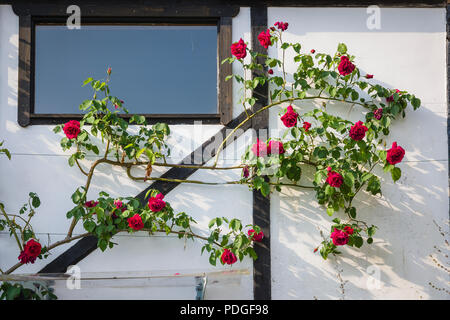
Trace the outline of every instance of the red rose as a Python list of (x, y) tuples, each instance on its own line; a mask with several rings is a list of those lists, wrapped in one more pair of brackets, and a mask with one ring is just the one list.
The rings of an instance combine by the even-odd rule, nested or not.
[(154, 212), (158, 212), (165, 208), (166, 205), (165, 201), (161, 200), (164, 198), (164, 195), (160, 193), (154, 197), (151, 197), (148, 201), (148, 207)]
[(291, 105), (290, 104), (287, 108), (287, 112), (280, 118), (283, 123), (286, 127), (292, 127), (296, 125), (297, 123), (298, 113), (296, 113)]
[(269, 72), (267, 73), (272, 75), (273, 74), (273, 70), (271, 69), (270, 69), (267, 71)]
[(373, 112), (374, 116), (375, 119), (380, 120), (382, 118), (383, 114), (383, 110), (384, 109), (380, 108), (378, 109)]
[[(389, 102), (393, 102), (394, 100), (394, 95), (389, 96), (391, 97), (386, 98), (386, 101)], [(396, 93), (399, 94), (400, 94), (400, 92), (397, 88), (396, 90)]]
[(251, 151), (256, 155), (254, 156), (261, 157), (259, 156), (263, 157), (267, 155), (268, 154), (267, 145), (266, 143), (262, 142), (258, 139), (257, 138), (257, 142), (253, 145)]
[(65, 133), (67, 138), (70, 139), (77, 138), (81, 130), (80, 129), (80, 124), (78, 121), (74, 120), (69, 120), (71, 121), (67, 122), (63, 128), (64, 133)]
[(307, 132), (308, 132), (311, 126), (311, 123), (307, 122), (305, 122), (303, 123), (303, 127), (306, 133)]
[(258, 242), (261, 242), (264, 236), (263, 231), (260, 231), (258, 234), (254, 229), (250, 229), (249, 231), (248, 229), (248, 234), (250, 238), (250, 240)]
[(405, 154), (405, 150), (401, 147), (399, 145), (398, 147), (396, 142), (395, 141), (392, 145), (391, 149), (388, 150), (387, 153), (386, 159), (389, 164), (394, 165), (401, 162)]
[(271, 38), (270, 31), (269, 29), (265, 31), (263, 31), (258, 35), (258, 39), (260, 43), (263, 47), (267, 49), (272, 43), (271, 42)]
[(121, 210), (123, 213), (127, 208), (122, 204), (124, 203), (120, 200), (116, 200), (114, 201), (114, 205), (115, 205), (117, 209)]
[(40, 254), (42, 248), (40, 243), (35, 241), (34, 239), (30, 239), (25, 245), (18, 258), (22, 264), (34, 263), (36, 259)]
[(242, 173), (244, 178), (248, 178), (249, 176), (249, 168), (248, 166), (244, 166), (243, 171)]
[(271, 140), (269, 143), (267, 150), (268, 154), (284, 154), (285, 152), (282, 142), (278, 141)]
[(352, 235), (354, 232), (353, 228), (350, 227), (350, 226), (346, 226), (345, 225), (344, 230), (347, 234)]
[(225, 264), (230, 264), (228, 265), (234, 264), (237, 260), (235, 254), (228, 249), (224, 249), (224, 251), (221, 256), (221, 261)]
[(352, 73), (354, 71), (355, 67), (355, 65), (349, 60), (347, 56), (341, 56), (341, 60), (338, 66), (338, 70), (341, 75), (345, 76)]
[(89, 208), (96, 207), (94, 206), (98, 205), (99, 202), (97, 201), (92, 200), (90, 201), (85, 202), (85, 206)]
[(311, 54), (313, 54), (315, 53), (315, 49), (311, 49), (310, 53), (311, 51)]
[(374, 76), (370, 74), (366, 74), (365, 78), (366, 77), (368, 79), (372, 79), (373, 77)]
[(277, 26), (277, 28), (283, 31), (287, 30), (288, 26), (288, 23), (278, 22), (277, 22), (273, 25)]
[(350, 130), (349, 135), (351, 138), (352, 139), (356, 141), (362, 140), (365, 136), (365, 134), (368, 129), (361, 121), (358, 121), (352, 126)]
[(144, 226), (144, 224), (140, 215), (139, 214), (135, 214), (135, 215), (127, 219), (128, 223), (130, 228), (137, 231), (137, 230), (141, 230)]
[(238, 59), (242, 59), (246, 57), (246, 49), (247, 45), (245, 43), (242, 38), (237, 42), (232, 44), (231, 47), (231, 53)]
[(339, 246), (347, 244), (349, 239), (349, 235), (341, 230), (337, 229), (334, 229), (333, 233), (331, 233), (330, 238), (332, 238), (333, 244), (337, 246)]
[(110, 66), (107, 70), (107, 74), (110, 75), (111, 73), (111, 68)]
[(326, 181), (330, 186), (338, 188), (342, 185), (343, 181), (343, 177), (338, 173), (334, 171), (332, 171), (330, 167), (327, 168), (328, 172), (328, 175)]

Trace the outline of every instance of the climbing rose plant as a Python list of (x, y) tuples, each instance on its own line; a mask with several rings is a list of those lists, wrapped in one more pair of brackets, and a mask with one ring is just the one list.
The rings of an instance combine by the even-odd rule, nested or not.
[[(346, 246), (361, 247), (365, 241), (371, 245), (377, 227), (357, 218), (357, 209), (353, 204), (356, 195), (363, 191), (374, 196), (381, 194), (381, 180), (372, 170), (378, 165), (396, 181), (402, 176), (399, 166), (405, 155), (405, 151), (398, 142), (393, 142), (390, 148), (386, 145), (391, 123), (400, 116), (405, 117), (409, 105), (415, 110), (420, 107), (420, 100), (406, 91), (389, 89), (368, 80), (375, 77), (371, 74), (361, 75), (356, 58), (349, 53), (345, 44), (339, 43), (334, 55), (318, 52), (314, 49), (303, 51), (300, 43), (283, 42), (283, 34), (289, 27), (288, 22), (276, 22), (274, 26), (257, 35), (261, 48), (275, 47), (280, 50), (282, 59), (273, 58), (256, 50), (250, 50), (242, 38), (230, 46), (231, 56), (221, 63), (240, 63), (245, 75), (228, 75), (227, 80), (233, 79), (243, 87), (242, 104), (247, 117), (231, 131), (217, 149), (213, 166), (190, 166), (198, 169), (219, 170), (242, 170), (241, 180), (216, 183), (179, 179), (165, 179), (152, 176), (153, 166), (182, 167), (186, 165), (170, 165), (165, 161), (171, 152), (166, 140), (170, 133), (169, 127), (162, 122), (149, 127), (144, 116), (132, 115), (126, 122), (120, 113), (128, 113), (123, 100), (111, 95), (109, 85), (112, 69), (108, 67), (106, 80), (87, 79), (82, 86), (90, 84), (94, 93), (93, 98), (81, 102), (80, 109), (84, 114), (81, 121), (73, 120), (55, 127), (55, 133), (64, 132), (60, 144), (63, 150), (71, 152), (68, 162), (69, 166), (76, 166), (86, 177), (86, 183), (75, 190), (71, 197), (74, 206), (66, 215), (71, 222), (66, 238), (53, 244), (43, 245), (34, 232), (30, 222), (40, 204), (38, 196), (33, 193), (17, 215), (8, 214), (1, 203), (0, 209), (4, 219), (0, 219), (0, 230), (7, 229), (16, 240), (19, 249), (18, 263), (1, 274), (10, 274), (21, 266), (47, 257), (53, 248), (90, 235), (97, 236), (99, 248), (103, 251), (114, 246), (113, 237), (120, 232), (139, 232), (175, 234), (181, 239), (198, 239), (204, 242), (201, 252), (208, 251), (210, 264), (231, 265), (247, 256), (257, 259), (253, 243), (263, 241), (264, 234), (260, 227), (249, 224), (245, 226), (238, 219), (226, 217), (213, 218), (209, 224), (210, 236), (202, 236), (192, 231), (196, 221), (183, 211), (177, 213), (159, 190), (149, 189), (143, 200), (131, 197), (113, 197), (102, 190), (95, 199), (89, 193), (90, 184), (99, 164), (121, 167), (129, 178), (136, 181), (161, 181), (203, 184), (245, 184), (266, 196), (285, 187), (305, 188), (315, 192), (317, 200), (329, 217), (343, 212), (346, 218), (333, 218), (329, 235), (313, 252), (319, 251), (325, 260), (329, 254), (340, 254), (338, 248)], [(259, 139), (244, 152), (241, 165), (221, 168), (216, 165), (221, 151), (236, 131), (258, 114), (272, 108), (278, 108), (281, 122), (286, 129), (281, 138)], [(51, 292), (42, 287), (33, 294), (21, 285), (4, 282), (2, 298), (26, 297), (34, 299), (45, 296), (56, 298)], [(329, 112), (345, 104), (364, 109), (364, 118), (355, 123)], [(255, 95), (246, 93), (269, 83), (268, 105), (262, 106)], [(285, 69), (285, 55), (287, 50), (293, 51), (296, 68), (289, 83)], [(312, 185), (300, 184), (305, 165), (314, 169)], [(101, 156), (84, 169), (82, 161), (89, 153)], [(302, 102), (319, 102), (321, 106), (302, 113)], [(74, 236), (73, 230), (78, 223), (82, 223), (86, 233)], [(140, 125), (137, 134), (129, 131), (129, 124)], [(131, 169), (141, 169), (142, 176), (134, 176)], [(247, 80), (245, 71), (251, 71), (255, 76)], [(0, 149), (0, 153), (11, 156), (6, 149)]]
[[(283, 42), (283, 33), (288, 27), (288, 23), (276, 22), (274, 26), (262, 32), (257, 38), (263, 48), (276, 47), (281, 53), (281, 61), (245, 47), (250, 57), (247, 61), (242, 58), (248, 56), (241, 53), (225, 59), (224, 63), (239, 63), (243, 69), (258, 74), (250, 81), (237, 74), (230, 76), (246, 90), (252, 90), (269, 83), (269, 105), (254, 107), (258, 100), (256, 96), (244, 97), (241, 102), (250, 119), (256, 114), (273, 107), (280, 108), (280, 120), (286, 129), (281, 139), (271, 138), (267, 141), (258, 140), (247, 150), (242, 159), (244, 166), (242, 182), (267, 196), (274, 190), (281, 191), (281, 187), (295, 187), (314, 190), (318, 202), (329, 217), (343, 211), (347, 219), (333, 218), (329, 236), (314, 252), (320, 248), (320, 253), (325, 260), (330, 253), (339, 254), (338, 247), (349, 246), (360, 248), (365, 241), (371, 245), (377, 227), (357, 218), (357, 208), (352, 202), (361, 191), (374, 196), (382, 194), (380, 177), (372, 171), (377, 166), (381, 166), (385, 173), (390, 173), (395, 183), (401, 176), (400, 164), (406, 152), (397, 142), (393, 142), (391, 147), (386, 146), (386, 139), (390, 132), (390, 125), (400, 116), (405, 117), (409, 105), (415, 110), (420, 107), (420, 99), (405, 91), (388, 89), (367, 79), (375, 78), (372, 74), (361, 75), (355, 57), (349, 53), (346, 45), (340, 42), (334, 55), (318, 52), (314, 49), (303, 51), (300, 43)], [(344, 103), (364, 110), (364, 118), (355, 123), (334, 114), (333, 110), (342, 109)], [(292, 75), (292, 80), (288, 83), (285, 68), (285, 52), (293, 50), (296, 68)], [(314, 169), (313, 185), (300, 185), (305, 165)], [(308, 112), (302, 112), (302, 102), (316, 101), (321, 105)], [(274, 67), (279, 67), (281, 73), (273, 74)], [(245, 46), (241, 38), (240, 47)]]

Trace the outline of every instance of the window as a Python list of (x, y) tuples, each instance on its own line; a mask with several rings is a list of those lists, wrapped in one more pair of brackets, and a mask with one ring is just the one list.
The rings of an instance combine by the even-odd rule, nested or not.
[[(228, 124), (232, 119), (232, 81), (225, 81), (226, 76), (231, 74), (231, 65), (219, 63), (228, 56), (231, 43), (231, 19), (240, 11), (238, 6), (215, 6), (175, 7), (170, 4), (153, 5), (133, 4), (129, 7), (118, 4), (109, 4), (90, 6), (85, 9), (81, 6), (81, 29), (68, 29), (65, 24), (69, 15), (63, 16), (67, 5), (58, 2), (45, 8), (30, 1), (25, 5), (12, 7), (19, 16), (19, 96), (18, 121), (21, 126), (64, 123), (70, 119), (81, 119), (82, 114), (78, 107), (82, 101), (93, 96), (89, 86), (81, 87), (84, 80), (91, 76), (98, 79), (104, 78), (107, 67), (112, 67), (112, 79), (110, 83), (112, 93), (125, 101), (124, 106), (133, 114), (145, 115), (149, 123), (162, 122), (188, 124), (200, 120), (204, 123)], [(123, 114), (125, 120), (131, 116)]]
[(91, 76), (95, 79), (106, 78), (106, 71), (110, 65), (113, 71), (110, 87), (113, 94), (125, 101), (125, 105), (131, 114), (206, 114), (217, 116), (217, 25), (84, 25), (78, 30), (71, 30), (63, 25), (46, 25), (35, 26), (34, 101), (34, 114), (75, 114), (80, 112), (78, 107), (81, 102), (92, 95), (92, 88), (88, 86), (82, 87), (83, 80)]

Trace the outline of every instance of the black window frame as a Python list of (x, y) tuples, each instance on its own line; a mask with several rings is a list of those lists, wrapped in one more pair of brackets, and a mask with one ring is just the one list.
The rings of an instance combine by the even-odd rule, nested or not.
[[(151, 23), (202, 24), (216, 24), (218, 33), (217, 40), (217, 81), (218, 85), (217, 98), (218, 114), (138, 114), (145, 116), (148, 123), (165, 122), (169, 124), (192, 124), (197, 121), (202, 121), (203, 124), (228, 124), (232, 119), (232, 81), (225, 81), (226, 77), (232, 73), (232, 67), (229, 63), (221, 64), (222, 60), (230, 56), (230, 48), (232, 41), (232, 18), (238, 14), (239, 6), (224, 5), (204, 6), (181, 4), (169, 0), (161, 4), (134, 4), (126, 2), (113, 2), (106, 4), (98, 4), (94, 6), (86, 4), (78, 4), (81, 10), (81, 26), (85, 23), (106, 24), (138, 24)], [(69, 4), (56, 2), (46, 4), (29, 2), (21, 3), (12, 6), (14, 11), (19, 17), (19, 67), (18, 110), (18, 122), (20, 126), (25, 127), (29, 125), (49, 125), (65, 123), (70, 120), (78, 120), (82, 118), (83, 114), (40, 114), (34, 113), (34, 76), (35, 36), (36, 24), (55, 24), (65, 23), (70, 14), (65, 13)], [(129, 119), (132, 114), (123, 114), (123, 119)]]

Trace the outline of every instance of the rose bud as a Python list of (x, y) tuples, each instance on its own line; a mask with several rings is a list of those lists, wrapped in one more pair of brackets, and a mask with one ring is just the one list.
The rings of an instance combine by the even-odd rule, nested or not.
[(315, 53), (315, 49), (313, 49), (310, 51), (312, 55), (313, 54)]

